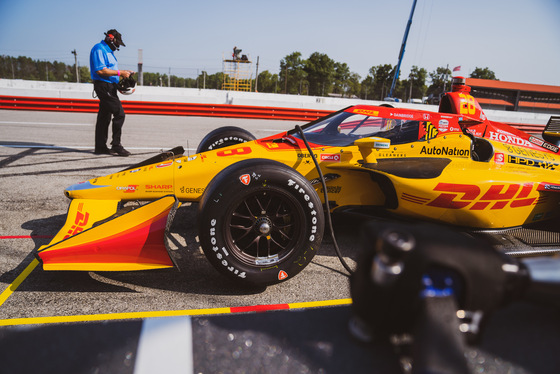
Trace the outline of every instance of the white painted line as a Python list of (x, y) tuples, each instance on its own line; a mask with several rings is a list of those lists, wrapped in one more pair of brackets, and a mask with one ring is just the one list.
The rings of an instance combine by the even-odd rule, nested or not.
[(182, 316), (179, 317), (148, 318), (143, 321), (134, 368), (134, 374), (151, 374), (158, 373), (173, 374), (177, 373), (186, 374), (192, 374), (194, 370), (193, 363), (192, 329), (190, 316)]
[(38, 122), (27, 122), (5, 121), (0, 121), (0, 125), (35, 125), (56, 126), (79, 126), (90, 127), (95, 126), (95, 123), (88, 124), (84, 123), (60, 123)]
[[(11, 144), (1, 144), (0, 142), (0, 147), (15, 148), (33, 148), (56, 149), (77, 149), (92, 150), (95, 149), (91, 146), (87, 146), (69, 145), (65, 146), (49, 145), (24, 144), (19, 144), (15, 145)], [(143, 150), (166, 151), (172, 147), (163, 148), (161, 147), (126, 147), (126, 149), (131, 150)], [(191, 148), (185, 148), (185, 151), (194, 151), (197, 149)]]

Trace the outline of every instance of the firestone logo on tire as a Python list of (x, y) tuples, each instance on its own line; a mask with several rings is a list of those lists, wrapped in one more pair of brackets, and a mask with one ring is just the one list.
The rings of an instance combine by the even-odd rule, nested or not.
[(244, 174), (240, 176), (239, 179), (243, 185), (249, 185), (251, 180), (251, 176), (248, 174)]

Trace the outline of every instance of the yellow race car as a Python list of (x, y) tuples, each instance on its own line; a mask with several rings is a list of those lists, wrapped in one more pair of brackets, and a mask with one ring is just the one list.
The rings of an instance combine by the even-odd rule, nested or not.
[(488, 120), (462, 79), (456, 77), (452, 90), (442, 98), (438, 112), (433, 112), (381, 106), (358, 105), (349, 107), (295, 129), (258, 140), (243, 129), (231, 127), (217, 129), (203, 139), (195, 156), (185, 156), (179, 147), (117, 173), (97, 178), (68, 187), (64, 192), (71, 200), (66, 223), (51, 242), (37, 250), (36, 255), (45, 270), (127, 271), (174, 267), (173, 252), (167, 248), (166, 233), (180, 202), (198, 202), (198, 227), (200, 244), (208, 260), (222, 273), (242, 283), (268, 285), (284, 281), (298, 274), (313, 258), (322, 243), (326, 212), (361, 211), (387, 218), (402, 218), (437, 222), (478, 230), (514, 228), (558, 217), (560, 198), (559, 152), (560, 122), (552, 117), (541, 139), (504, 124)]

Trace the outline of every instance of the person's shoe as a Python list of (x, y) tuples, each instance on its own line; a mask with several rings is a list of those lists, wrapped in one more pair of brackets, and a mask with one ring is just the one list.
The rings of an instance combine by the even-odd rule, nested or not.
[(124, 157), (131, 155), (132, 154), (121, 146), (113, 146), (110, 150), (111, 154)]
[(94, 154), (99, 155), (108, 154), (112, 154), (110, 149), (107, 147), (103, 148), (95, 148), (94, 150)]

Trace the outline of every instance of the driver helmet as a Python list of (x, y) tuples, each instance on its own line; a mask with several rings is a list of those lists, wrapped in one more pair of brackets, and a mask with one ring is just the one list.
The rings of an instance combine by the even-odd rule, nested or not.
[(128, 78), (125, 78), (121, 79), (117, 85), (117, 88), (120, 93), (125, 95), (129, 95), (135, 92), (136, 85), (136, 81), (131, 74)]
[(383, 123), (381, 129), (381, 131), (387, 131), (392, 129), (396, 127), (397, 125), (397, 120), (389, 118), (385, 119), (383, 119)]

